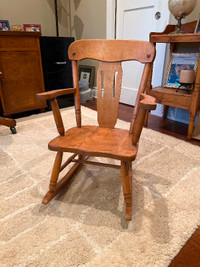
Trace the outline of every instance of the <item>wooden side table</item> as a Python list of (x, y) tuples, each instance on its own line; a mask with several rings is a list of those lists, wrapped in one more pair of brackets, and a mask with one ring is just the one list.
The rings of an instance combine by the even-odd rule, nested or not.
[[(161, 85), (162, 86), (152, 88), (151, 83), (151, 79), (147, 90), (147, 94), (155, 97), (157, 103), (164, 105), (163, 117), (166, 117), (167, 110), (168, 106), (170, 106), (184, 109), (189, 110), (190, 116), (187, 139), (191, 141), (194, 126), (195, 118), (197, 113), (200, 109), (200, 65), (198, 64), (195, 81), (194, 88), (191, 93), (187, 93), (184, 89), (177, 92), (175, 88), (167, 88)], [(161, 33), (156, 33), (154, 32), (150, 33), (150, 40), (156, 47), (156, 43), (170, 43), (170, 52), (176, 52), (183, 51), (199, 53), (200, 51), (200, 33), (193, 33), (196, 25), (196, 21), (182, 25), (182, 30), (188, 32), (185, 34), (169, 34), (176, 29), (176, 25), (168, 25), (165, 30)], [(184, 48), (180, 48), (182, 44)], [(199, 58), (199, 64), (200, 62)]]

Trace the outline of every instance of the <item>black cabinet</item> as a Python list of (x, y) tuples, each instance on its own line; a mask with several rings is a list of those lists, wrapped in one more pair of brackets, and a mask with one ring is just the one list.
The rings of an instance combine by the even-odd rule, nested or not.
[[(44, 79), (45, 87), (45, 91), (49, 91), (57, 89), (69, 88), (73, 88), (71, 62), (68, 58), (68, 48), (70, 44), (74, 41), (74, 37), (56, 37), (40, 36), (40, 44), (42, 60)], [(58, 103), (61, 108), (64, 107), (70, 106), (74, 104), (73, 95), (63, 96), (58, 98)]]

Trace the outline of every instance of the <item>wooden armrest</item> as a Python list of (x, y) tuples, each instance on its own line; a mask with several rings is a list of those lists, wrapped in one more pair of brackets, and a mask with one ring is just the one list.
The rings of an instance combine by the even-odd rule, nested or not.
[(72, 94), (76, 93), (76, 88), (66, 88), (68, 89), (64, 89), (54, 90), (42, 93), (39, 93), (38, 92), (37, 97), (42, 100), (46, 100), (55, 98), (59, 96), (70, 94)]
[(155, 110), (157, 105), (155, 101), (157, 100), (153, 97), (149, 95), (143, 94), (141, 94), (141, 96), (140, 105), (141, 105), (143, 109), (148, 110)]

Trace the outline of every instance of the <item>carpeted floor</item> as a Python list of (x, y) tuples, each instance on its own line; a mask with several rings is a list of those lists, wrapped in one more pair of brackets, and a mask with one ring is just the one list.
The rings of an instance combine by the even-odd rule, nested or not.
[[(176, 139), (145, 128), (141, 137), (138, 156), (133, 165), (133, 217), (132, 222), (125, 222), (125, 211), (119, 170), (89, 165), (84, 166), (74, 179), (69, 188), (65, 190), (54, 200), (46, 206), (41, 204), (42, 197), (46, 193), (55, 153), (48, 150), (47, 145), (49, 141), (57, 135), (51, 112), (17, 120), (17, 135), (12, 135), (8, 127), (0, 126), (0, 250), (0, 266), (121, 266), (168, 266), (171, 260), (178, 252), (200, 223), (200, 148)], [(75, 125), (74, 112), (73, 108), (62, 109), (65, 125), (70, 127)], [(83, 124), (95, 123), (96, 112), (83, 107)], [(128, 128), (129, 124), (119, 120), (117, 127)]]

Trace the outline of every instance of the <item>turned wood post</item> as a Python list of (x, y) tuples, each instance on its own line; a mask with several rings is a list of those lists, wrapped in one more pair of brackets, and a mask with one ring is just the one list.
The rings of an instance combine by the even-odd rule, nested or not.
[(58, 104), (56, 98), (52, 98), (54, 99), (51, 99), (51, 105), (53, 113), (54, 118), (58, 132), (61, 136), (64, 136), (64, 133), (65, 131), (61, 115)]
[(77, 61), (73, 60), (72, 61), (72, 65), (73, 81), (73, 85), (76, 89), (76, 92), (74, 96), (75, 104), (75, 110), (77, 126), (79, 129), (81, 126), (81, 113), (80, 100), (79, 83), (78, 70), (78, 66)]

